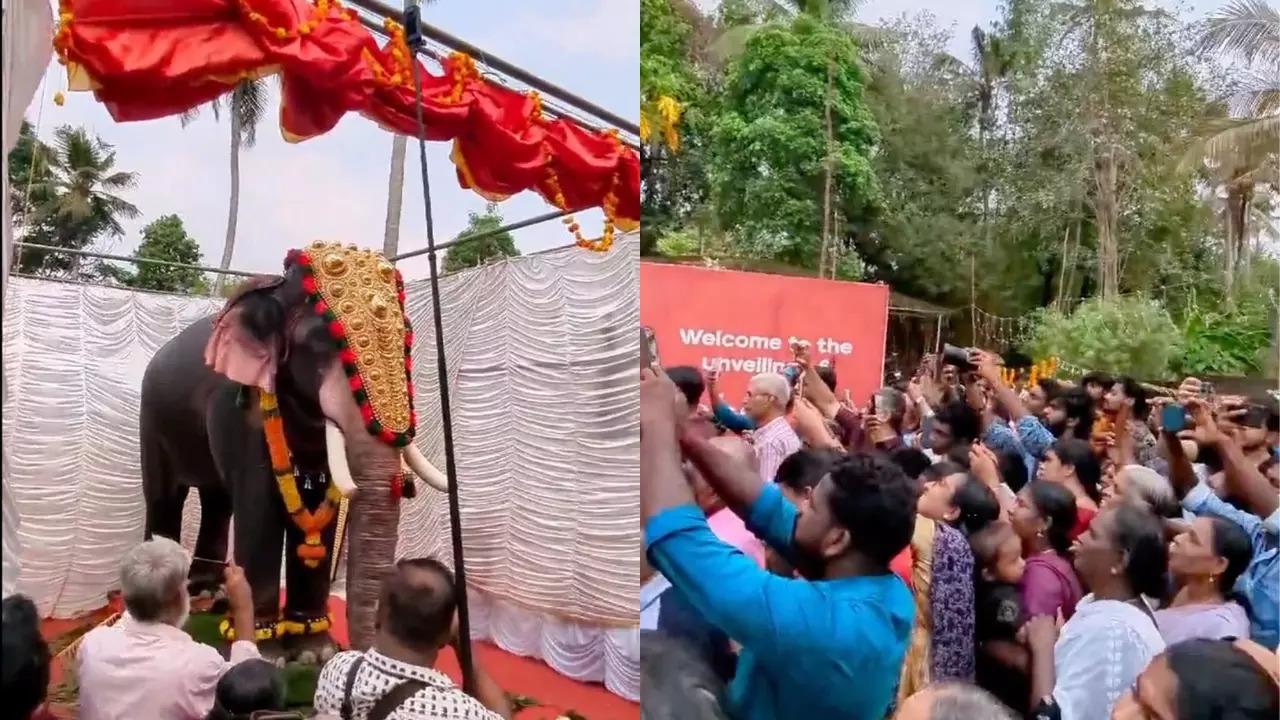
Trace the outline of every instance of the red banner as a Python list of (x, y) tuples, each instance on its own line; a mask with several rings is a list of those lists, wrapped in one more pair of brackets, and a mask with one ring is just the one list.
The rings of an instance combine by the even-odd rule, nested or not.
[[(53, 43), (61, 62), (67, 66), (69, 90), (91, 90), (119, 123), (177, 115), (230, 92), (242, 80), (278, 73), (282, 83), (281, 132), (294, 143), (328, 132), (348, 113), (360, 113), (390, 131), (417, 137), (417, 111), (424, 113), (425, 140), (452, 142), (459, 184), (495, 201), (531, 189), (562, 211), (602, 207), (608, 224), (604, 239), (611, 237), (613, 223), (625, 231), (638, 227), (640, 173), (638, 153), (622, 144), (615, 131), (590, 131), (570, 119), (544, 117), (539, 94), (518, 92), (483, 78), (476, 60), (458, 52), (443, 60), (444, 74), (434, 75), (421, 66), (421, 93), (414, 87), (412, 62), (416, 62), (397, 23), (385, 23), (391, 39), (381, 47), (353, 13), (332, 0), (59, 0), (59, 29)], [(582, 245), (591, 242), (576, 225), (569, 227)]]
[(834, 361), (840, 394), (847, 388), (858, 403), (864, 402), (882, 383), (890, 290), (887, 286), (652, 263), (641, 263), (641, 324), (654, 328), (660, 360), (664, 366), (689, 365), (705, 370), (718, 367), (721, 372), (720, 390), (729, 404), (740, 405), (750, 376), (763, 372), (779, 372), (791, 360), (790, 337), (810, 341), (813, 361)]

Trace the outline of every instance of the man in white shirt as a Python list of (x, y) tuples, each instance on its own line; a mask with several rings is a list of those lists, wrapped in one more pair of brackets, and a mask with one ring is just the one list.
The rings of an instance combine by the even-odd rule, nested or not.
[(317, 685), (314, 708), (321, 716), (353, 720), (492, 720), (511, 717), (511, 708), (504, 692), (481, 667), (475, 654), (472, 658), (476, 682), (476, 697), (471, 697), (455, 686), (449, 677), (433, 668), (441, 648), (457, 643), (455, 619), (457, 596), (452, 571), (437, 560), (425, 558), (399, 560), (383, 582), (378, 611), (378, 631), (372, 648), (364, 653), (352, 651), (339, 653), (323, 667)]
[[(80, 715), (81, 720), (187, 720), (204, 717), (214, 705), (217, 682), (231, 666), (261, 656), (253, 641), (238, 640), (231, 645), (229, 662), (215, 648), (197, 642), (183, 630), (191, 608), (186, 583), (190, 563), (181, 545), (159, 536), (134, 547), (126, 556), (121, 567), (121, 587), (126, 612), (116, 624), (96, 628), (85, 635), (77, 651)], [(230, 564), (226, 570), (226, 590), (237, 638), (254, 638), (252, 592), (240, 569)]]

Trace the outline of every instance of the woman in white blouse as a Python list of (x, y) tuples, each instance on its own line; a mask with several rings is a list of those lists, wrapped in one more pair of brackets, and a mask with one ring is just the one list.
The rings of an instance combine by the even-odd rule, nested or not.
[(1166, 590), (1167, 550), (1160, 521), (1144, 509), (1125, 503), (1101, 512), (1074, 545), (1074, 565), (1088, 592), (1069, 622), (1043, 616), (1031, 619), (1025, 628), (1032, 658), (1032, 715), (1039, 720), (1101, 720), (1111, 717), (1113, 707), (1152, 660), (1166, 648), (1143, 594), (1159, 597)]

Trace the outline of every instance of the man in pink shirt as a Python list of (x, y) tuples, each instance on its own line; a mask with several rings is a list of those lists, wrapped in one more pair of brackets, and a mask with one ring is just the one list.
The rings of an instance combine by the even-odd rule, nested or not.
[[(692, 470), (695, 497), (708, 517), (708, 526), (720, 540), (739, 550), (755, 561), (759, 567), (764, 567), (765, 557), (765, 545), (746, 526), (743, 520), (719, 499), (697, 472)], [(708, 442), (733, 456), (737, 461), (755, 468), (757, 467), (757, 456), (752, 446), (736, 436), (727, 435), (714, 438)]]
[[(121, 570), (122, 595), (126, 611), (115, 625), (98, 627), (85, 635), (77, 652), (81, 720), (202, 720), (214, 704), (216, 686), (224, 672), (237, 663), (262, 657), (253, 641), (237, 640), (230, 648), (230, 661), (224, 660), (215, 648), (196, 642), (183, 629), (191, 607), (186, 585), (189, 561), (184, 550), (170, 539), (156, 537), (133, 548), (124, 559)], [(252, 594), (241, 569), (230, 564), (226, 571), (226, 591), (237, 638), (254, 638)]]

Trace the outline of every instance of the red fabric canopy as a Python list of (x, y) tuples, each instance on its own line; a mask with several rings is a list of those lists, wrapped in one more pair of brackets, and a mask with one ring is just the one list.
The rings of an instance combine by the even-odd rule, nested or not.
[(392, 39), (383, 47), (338, 0), (140, 0), (60, 0), (60, 27), (53, 44), (67, 68), (71, 90), (91, 90), (118, 122), (148, 120), (179, 114), (228, 93), (241, 80), (279, 72), (283, 88), (280, 122), (286, 141), (299, 142), (330, 131), (346, 112), (359, 112), (390, 131), (417, 138), (416, 103), (422, 106), (427, 140), (453, 140), (453, 156), (460, 184), (496, 201), (531, 188), (559, 209), (576, 211), (599, 206), (625, 231), (639, 226), (640, 167), (638, 155), (619, 141), (615, 131), (594, 132), (569, 120), (545, 118), (538, 93), (523, 94), (481, 78), (471, 57), (456, 52), (444, 61), (445, 75), (433, 75), (422, 67), (422, 95), (415, 94), (408, 48), (400, 25), (387, 21)]

